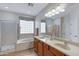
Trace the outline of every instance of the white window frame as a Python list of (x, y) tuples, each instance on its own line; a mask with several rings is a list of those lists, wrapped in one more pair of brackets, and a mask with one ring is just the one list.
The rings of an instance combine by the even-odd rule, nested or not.
[[(23, 31), (21, 27), (21, 22), (20, 25), (20, 34), (32, 34), (34, 33), (34, 21), (32, 21), (31, 22), (33, 22), (32, 30), (31, 33), (28, 29), (27, 31), (26, 28), (25, 28), (24, 32), (25, 31), (25, 32), (26, 33), (22, 32)], [(19, 20), (22, 21), (29, 22), (31, 21), (29, 20), (30, 21), (25, 20)], [(25, 25), (28, 25), (27, 28), (29, 28), (29, 23), (27, 24), (25, 24), (24, 27), (26, 27)], [(30, 27), (30, 29), (31, 29), (31, 28)]]
[[(41, 33), (46, 33), (46, 22), (41, 22), (41, 29)], [(44, 31), (42, 31), (42, 30), (44, 27)], [(45, 26), (43, 27), (42, 26), (43, 24)]]

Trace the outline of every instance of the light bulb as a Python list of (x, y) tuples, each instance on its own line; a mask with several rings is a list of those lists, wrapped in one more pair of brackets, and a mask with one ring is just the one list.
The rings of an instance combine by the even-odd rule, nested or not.
[(46, 12), (45, 16), (47, 17), (48, 15)]
[(8, 7), (4, 7), (7, 9), (8, 9)]
[(56, 9), (59, 10), (61, 9), (59, 5)]
[(55, 14), (59, 14), (58, 10), (56, 13), (55, 11)]
[(57, 10), (53, 9), (52, 12), (55, 12)]
[(53, 12), (48, 12), (48, 14), (51, 14)]
[(64, 12), (65, 10), (66, 9), (61, 9), (60, 12)]
[(51, 15), (54, 16), (56, 14), (52, 13)]
[(53, 16), (51, 15), (51, 14), (47, 16), (49, 17)]

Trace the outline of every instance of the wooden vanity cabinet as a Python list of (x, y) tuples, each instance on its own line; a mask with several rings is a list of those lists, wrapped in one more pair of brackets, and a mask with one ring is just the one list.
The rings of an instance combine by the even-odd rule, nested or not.
[(42, 56), (43, 54), (43, 42), (35, 38), (34, 39), (34, 51), (38, 54), (36, 55)]
[(43, 42), (39, 40), (38, 45), (38, 54), (39, 56), (43, 56)]
[(34, 50), (37, 54), (38, 50), (38, 41), (39, 43), (38, 39), (34, 38)]
[(36, 38), (34, 38), (34, 51), (38, 54), (36, 55), (43, 56), (66, 56), (66, 55), (55, 48), (50, 46), (50, 45), (47, 44), (43, 42)]

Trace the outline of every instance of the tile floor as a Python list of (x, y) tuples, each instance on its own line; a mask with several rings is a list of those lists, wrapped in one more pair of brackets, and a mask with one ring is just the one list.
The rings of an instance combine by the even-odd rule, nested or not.
[(26, 50), (15, 52), (7, 54), (1, 55), (4, 56), (37, 56), (37, 55), (34, 51), (33, 49), (30, 49)]

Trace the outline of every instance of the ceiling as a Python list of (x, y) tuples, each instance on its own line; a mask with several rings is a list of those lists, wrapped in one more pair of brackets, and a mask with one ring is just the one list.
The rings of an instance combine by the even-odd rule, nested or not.
[(33, 3), (33, 6), (28, 6), (28, 3), (0, 3), (0, 10), (8, 11), (13, 12), (25, 14), (29, 15), (34, 16), (38, 15), (40, 12), (41, 11), (49, 4), (45, 3)]

